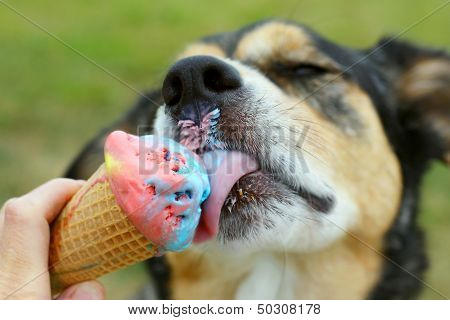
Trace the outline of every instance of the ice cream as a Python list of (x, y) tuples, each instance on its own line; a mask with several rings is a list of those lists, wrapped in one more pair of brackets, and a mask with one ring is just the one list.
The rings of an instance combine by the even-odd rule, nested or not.
[(49, 262), (52, 286), (56, 291), (74, 283), (95, 278), (118, 269), (168, 251), (181, 251), (191, 244), (201, 213), (201, 203), (209, 196), (210, 188), (207, 173), (199, 158), (183, 146), (170, 139), (153, 136), (138, 137), (118, 131), (109, 134), (105, 144), (105, 161), (86, 183), (68, 203), (51, 227), (50, 255)]
[(197, 157), (183, 146), (168, 138), (153, 136), (136, 137), (119, 131), (110, 134), (105, 143), (105, 163), (109, 181), (117, 202), (127, 215), (129, 219), (144, 236), (163, 250), (179, 251), (185, 249), (191, 242), (201, 214), (200, 204), (207, 198), (210, 192), (208, 177), (206, 171)]

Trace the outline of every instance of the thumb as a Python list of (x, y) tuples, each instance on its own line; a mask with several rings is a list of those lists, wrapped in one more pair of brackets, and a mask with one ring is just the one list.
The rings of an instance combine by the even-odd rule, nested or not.
[(63, 291), (57, 298), (59, 300), (100, 300), (105, 299), (105, 290), (102, 284), (97, 281), (93, 280), (79, 283), (71, 286)]

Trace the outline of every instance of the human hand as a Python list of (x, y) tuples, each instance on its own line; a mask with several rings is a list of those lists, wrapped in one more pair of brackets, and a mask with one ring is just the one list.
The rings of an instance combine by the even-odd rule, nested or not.
[[(59, 178), (50, 181), (22, 196), (8, 200), (0, 211), (0, 299), (51, 299), (50, 278), (48, 270), (48, 263), (50, 232), (49, 224), (55, 219), (67, 202), (85, 182)], [(56, 299), (104, 299), (105, 294), (103, 286), (97, 281), (87, 281), (69, 287), (59, 295)]]

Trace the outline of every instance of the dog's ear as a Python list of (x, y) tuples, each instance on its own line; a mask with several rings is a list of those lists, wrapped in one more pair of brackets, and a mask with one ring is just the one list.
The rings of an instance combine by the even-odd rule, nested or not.
[(442, 160), (445, 164), (450, 165), (450, 57), (446, 52), (419, 47), (406, 42), (397, 41), (390, 39), (384, 39), (377, 45), (381, 49), (384, 70), (390, 84), (392, 98), (400, 120), (401, 125), (409, 138), (413, 140), (428, 157)]
[(161, 90), (154, 90), (141, 97), (137, 102), (121, 119), (100, 131), (81, 151), (69, 167), (65, 174), (66, 177), (76, 179), (87, 179), (98, 168), (100, 164), (104, 162), (104, 143), (107, 135), (115, 130), (121, 130), (132, 134), (149, 133), (152, 131), (153, 123), (159, 105), (163, 105), (163, 100), (161, 94)]

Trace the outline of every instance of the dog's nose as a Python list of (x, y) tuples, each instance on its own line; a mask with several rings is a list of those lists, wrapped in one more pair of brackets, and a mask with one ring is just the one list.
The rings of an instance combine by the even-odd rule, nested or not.
[(167, 106), (188, 105), (197, 100), (205, 100), (211, 102), (217, 101), (222, 94), (239, 88), (242, 81), (239, 72), (229, 64), (214, 57), (210, 56), (192, 56), (181, 60), (174, 64), (169, 71), (163, 83), (162, 94), (165, 102)]

